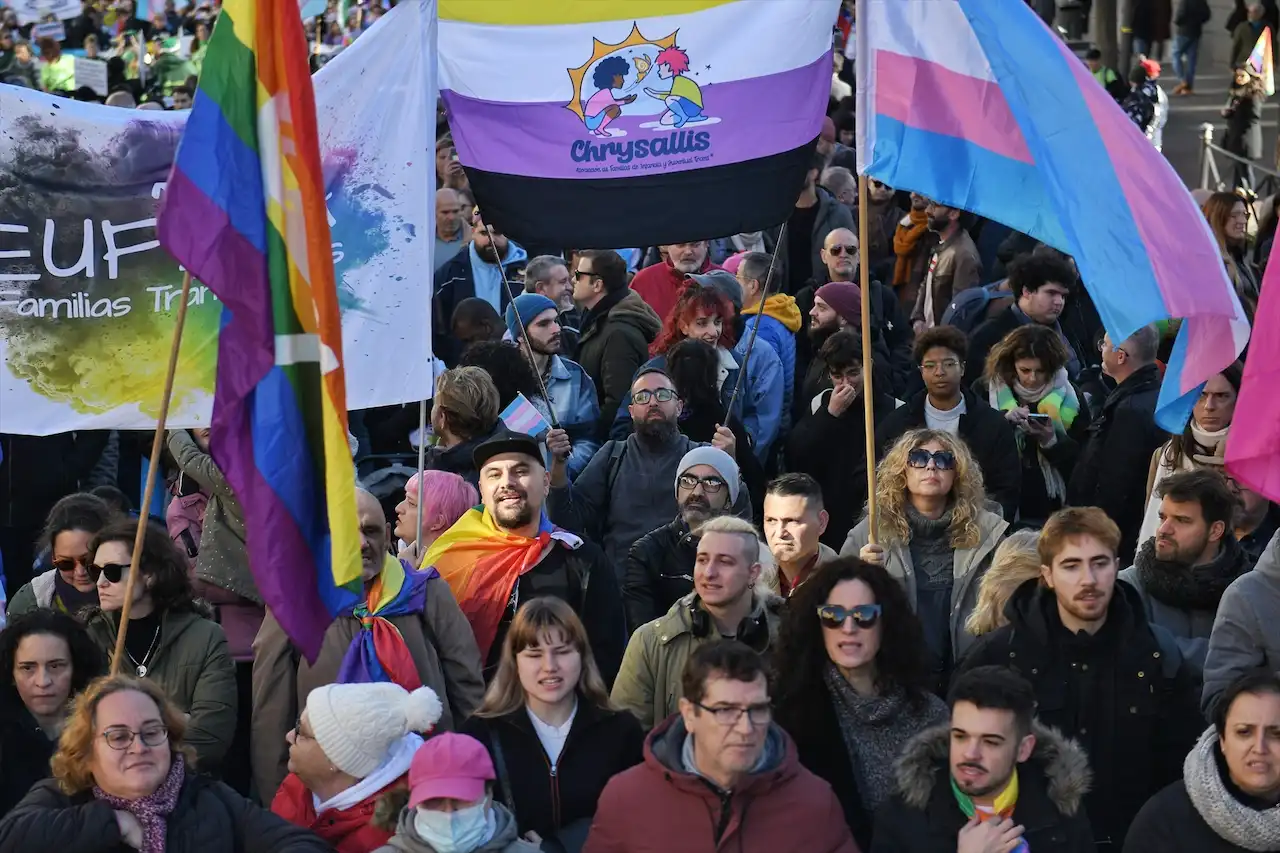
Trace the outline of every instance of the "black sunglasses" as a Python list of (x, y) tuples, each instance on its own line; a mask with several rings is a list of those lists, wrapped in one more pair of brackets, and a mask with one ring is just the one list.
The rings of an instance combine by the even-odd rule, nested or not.
[(129, 564), (112, 564), (99, 565), (95, 564), (89, 566), (88, 570), (90, 577), (95, 584), (98, 582), (100, 576), (105, 576), (108, 582), (113, 584), (119, 583), (124, 575), (129, 571)]
[(60, 572), (65, 573), (73, 572), (78, 566), (85, 567), (87, 571), (89, 567), (89, 559), (87, 555), (79, 558), (71, 558), (52, 561), (51, 565)]
[(858, 247), (854, 245), (835, 244), (827, 249), (828, 253), (835, 256), (840, 256), (846, 253), (852, 255), (856, 253)]
[(861, 629), (870, 629), (876, 625), (882, 612), (882, 607), (878, 604), (866, 604), (848, 608), (839, 605), (825, 604), (817, 607), (817, 614), (820, 622), (824, 628), (835, 630), (842, 628), (846, 620), (852, 619), (855, 626)]
[(952, 470), (955, 466), (955, 454), (949, 451), (940, 451), (932, 452), (922, 449), (918, 449), (908, 452), (907, 462), (910, 467), (921, 469), (927, 468), (931, 459), (938, 470)]

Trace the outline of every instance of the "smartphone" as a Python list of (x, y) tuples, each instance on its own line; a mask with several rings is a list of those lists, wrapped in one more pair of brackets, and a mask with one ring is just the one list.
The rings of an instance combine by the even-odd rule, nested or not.
[(1046, 423), (1050, 420), (1050, 416), (1039, 413), (1030, 413), (1026, 416), (1028, 420), (1033, 420)]

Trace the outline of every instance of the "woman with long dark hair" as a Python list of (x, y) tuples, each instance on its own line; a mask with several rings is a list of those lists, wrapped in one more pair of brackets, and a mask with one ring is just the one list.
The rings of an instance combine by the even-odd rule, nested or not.
[(1248, 207), (1244, 199), (1232, 192), (1214, 192), (1204, 203), (1201, 209), (1218, 244), (1227, 272), (1250, 319), (1254, 316), (1260, 291), (1260, 281), (1258, 271), (1249, 258), (1249, 240), (1247, 232), (1249, 217)]
[(74, 493), (59, 500), (50, 511), (38, 545), (39, 553), (48, 555), (51, 568), (39, 574), (18, 590), (6, 610), (10, 619), (38, 608), (51, 609), (75, 616), (84, 609), (99, 604), (96, 585), (89, 572), (92, 556), (89, 546), (94, 535), (118, 515), (112, 507), (99, 498), (87, 493)]
[[(1221, 113), (1228, 123), (1222, 138), (1222, 147), (1229, 152), (1250, 161), (1260, 160), (1262, 156), (1262, 108), (1266, 98), (1266, 92), (1261, 78), (1250, 70), (1246, 64), (1235, 69), (1233, 83), (1228, 92), (1228, 101)], [(1253, 189), (1253, 178), (1250, 164), (1237, 162), (1234, 171), (1234, 186)]]
[(37, 609), (15, 618), (0, 635), (0, 764), (0, 816), (6, 814), (27, 792), (33, 784), (50, 775), (50, 763), (73, 698), (105, 670), (105, 659), (78, 622), (64, 613), (46, 609)]
[(854, 557), (842, 557), (824, 565), (791, 598), (782, 623), (775, 653), (775, 719), (795, 740), (801, 764), (833, 786), (859, 849), (871, 849), (872, 814), (892, 791), (892, 764), (905, 742), (919, 732), (948, 719), (947, 707), (930, 692), (931, 675), (921, 626), (902, 587), (883, 569)]

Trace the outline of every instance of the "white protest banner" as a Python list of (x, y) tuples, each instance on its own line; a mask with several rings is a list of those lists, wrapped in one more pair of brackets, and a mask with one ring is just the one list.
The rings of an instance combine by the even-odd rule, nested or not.
[(107, 64), (104, 60), (75, 57), (74, 62), (74, 70), (76, 85), (80, 87), (86, 86), (90, 88), (96, 93), (105, 97), (108, 93), (108, 83)]
[(31, 36), (32, 40), (37, 42), (43, 39), (48, 38), (60, 42), (66, 39), (65, 28), (61, 21), (50, 21), (52, 22), (38, 23), (33, 26), (31, 32)]
[(17, 16), (19, 24), (23, 26), (41, 21), (48, 15), (52, 15), (59, 19), (71, 19), (81, 14), (82, 0), (10, 0), (5, 4), (14, 10)]
[[(0, 141), (0, 432), (41, 435), (83, 429), (151, 429), (158, 412), (182, 276), (177, 264), (158, 245), (154, 232), (156, 203), (163, 192), (187, 113), (132, 111), (66, 100), (11, 86), (0, 86), (0, 110), (7, 129)], [(435, 10), (433, 2), (401, 3), (314, 78), (336, 274), (341, 305), (349, 406), (358, 408), (414, 402), (430, 395), (433, 382), (429, 319), (434, 243)], [(170, 416), (174, 428), (209, 424), (222, 306), (206, 288), (193, 283)]]

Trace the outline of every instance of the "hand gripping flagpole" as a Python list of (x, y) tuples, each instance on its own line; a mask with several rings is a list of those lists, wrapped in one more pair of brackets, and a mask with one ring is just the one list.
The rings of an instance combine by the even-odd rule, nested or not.
[(192, 280), (191, 273), (187, 270), (184, 275), (160, 408), (153, 440), (149, 466), (139, 514), (138, 524), (133, 545), (128, 575), (125, 582), (124, 597), (110, 672), (114, 675), (119, 673), (125, 653), (125, 641), (130, 619), (130, 614), (145, 538), (146, 527), (149, 521), (149, 509), (155, 488), (167, 418), (171, 400)]
[(759, 302), (760, 309), (757, 315), (757, 321), (752, 327), (747, 342), (739, 372), (724, 416), (726, 421), (724, 425), (727, 429), (738, 396), (747, 373), (748, 363), (758, 334), (765, 303), (770, 294), (770, 290), (774, 277), (778, 254), (785, 250), (787, 222), (781, 226), (777, 243), (775, 250), (771, 257), (769, 266)]
[(875, 545), (877, 537), (876, 469), (876, 447), (874, 430), (873, 381), (870, 315), (870, 302), (869, 219), (868, 178), (864, 173), (858, 176), (859, 234), (858, 245), (860, 280), (863, 380), (864, 421), (867, 485), (868, 542)]

